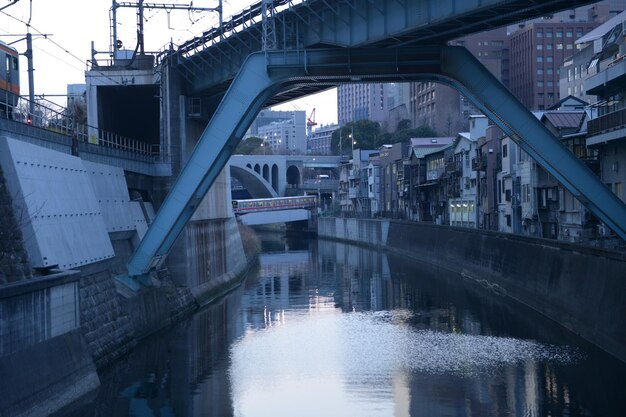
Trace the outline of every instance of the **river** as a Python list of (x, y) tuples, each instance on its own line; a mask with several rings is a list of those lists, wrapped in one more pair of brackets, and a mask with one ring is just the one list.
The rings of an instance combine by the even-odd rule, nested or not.
[(550, 321), (487, 288), (465, 282), (463, 278), (441, 270), (361, 248), (327, 241), (288, 240), (274, 234), (265, 236), (259, 266), (239, 288), (178, 325), (146, 339), (129, 355), (100, 374), (102, 387), (92, 396), (57, 416), (236, 416), (240, 417), (323, 416), (622, 416), (626, 389), (626, 366)]

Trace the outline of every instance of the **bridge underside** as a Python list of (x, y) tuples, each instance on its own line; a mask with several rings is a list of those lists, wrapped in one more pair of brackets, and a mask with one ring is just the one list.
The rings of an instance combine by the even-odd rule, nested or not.
[(250, 226), (283, 223), (309, 220), (310, 216), (310, 212), (305, 209), (293, 209), (289, 210), (270, 211), (250, 213), (242, 215), (240, 217), (242, 223)]
[(301, 84), (364, 82), (395, 82), (419, 80), (435, 80), (457, 88), (597, 216), (622, 237), (626, 239), (626, 206), (602, 184), (600, 180), (566, 148), (494, 77), (465, 48), (436, 46), (428, 47), (372, 48), (293, 51), (276, 51), (252, 54), (247, 59), (202, 135), (190, 158), (129, 263), (129, 275), (136, 276), (146, 273), (162, 261), (207, 191), (227, 162), (233, 151), (256, 115), (268, 100), (279, 92)]
[[(327, 48), (396, 48), (423, 45), (444, 45), (449, 41), (469, 34), (476, 33), (592, 3), (592, 0), (334, 0), (275, 0), (268, 2), (266, 14), (271, 32), (268, 36), (268, 49), (299, 51)], [(214, 28), (180, 46), (172, 59), (187, 82), (186, 91), (191, 95), (210, 97), (222, 97), (248, 56), (263, 49), (262, 6), (259, 2), (225, 22), (221, 29)], [(303, 83), (282, 89), (267, 100), (267, 106), (307, 95), (334, 86), (331, 82)]]
[(231, 165), (230, 170), (231, 176), (237, 179), (249, 192), (252, 198), (267, 198), (278, 197), (277, 192), (273, 189), (269, 183), (262, 178), (242, 168)]

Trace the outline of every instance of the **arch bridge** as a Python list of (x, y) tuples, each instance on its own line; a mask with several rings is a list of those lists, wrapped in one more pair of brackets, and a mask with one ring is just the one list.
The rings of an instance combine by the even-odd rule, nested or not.
[(446, 46), (446, 41), (465, 35), (579, 6), (592, 2), (585, 0), (361, 0), (328, 1), (310, 0), (296, 4), (290, 0), (257, 3), (217, 29), (191, 40), (162, 60), (163, 64), (179, 70), (187, 83), (187, 91), (219, 103), (191, 156), (128, 265), (129, 277), (141, 277), (161, 263), (205, 194), (227, 162), (238, 143), (262, 107), (301, 96), (343, 83), (374, 82), (434, 81), (450, 85), (461, 92), (596, 215), (622, 237), (626, 239), (626, 206), (614, 195), (464, 48)]
[(326, 172), (330, 170), (336, 170), (340, 162), (340, 156), (287, 155), (233, 155), (228, 162), (231, 175), (246, 187), (253, 198), (262, 198), (284, 196), (289, 195), (290, 191), (299, 192), (309, 189), (317, 189), (321, 185), (315, 183), (316, 173), (321, 171)]

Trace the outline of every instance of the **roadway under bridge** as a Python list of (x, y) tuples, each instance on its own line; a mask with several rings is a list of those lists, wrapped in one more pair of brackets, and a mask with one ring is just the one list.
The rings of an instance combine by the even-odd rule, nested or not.
[(626, 206), (614, 195), (464, 48), (446, 46), (446, 41), (465, 35), (583, 5), (592, 1), (556, 0), (539, 2), (530, 0), (450, 0), (446, 1), (424, 0), (357, 0), (332, 2), (313, 0), (299, 3), (282, 1), (253, 5), (216, 30), (209, 31), (160, 57), (160, 61), (170, 75), (179, 74), (183, 90), (190, 96), (200, 97), (208, 122), (197, 144), (151, 226), (128, 264), (129, 276), (141, 276), (160, 264), (211, 185), (224, 167), (249, 126), (262, 107), (298, 97), (343, 83), (375, 82), (435, 81), (449, 85), (459, 90), (597, 216), (622, 237), (626, 239)]

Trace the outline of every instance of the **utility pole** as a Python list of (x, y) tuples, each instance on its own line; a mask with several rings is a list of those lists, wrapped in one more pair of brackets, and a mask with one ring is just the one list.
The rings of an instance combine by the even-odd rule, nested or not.
[(32, 118), (34, 114), (35, 110), (34, 95), (34, 79), (33, 56), (32, 39), (32, 35), (29, 31), (26, 35), (27, 49), (24, 55), (27, 57), (28, 67), (29, 96), (29, 117)]
[(222, 28), (223, 16), (222, 0), (218, 0), (218, 7), (195, 7), (191, 1), (188, 5), (182, 4), (150, 3), (145, 3), (144, 0), (140, 0), (136, 3), (132, 2), (119, 2), (116, 0), (112, 0), (112, 5), (110, 10), (111, 30), (111, 47), (110, 47), (112, 58), (115, 58), (115, 52), (121, 48), (122, 44), (118, 42), (117, 31), (117, 8), (133, 8), (137, 9), (137, 44), (135, 50), (135, 54), (139, 53), (141, 55), (145, 54), (144, 35), (144, 9), (162, 9), (168, 12), (174, 10), (199, 11), (204, 11), (217, 12), (219, 17), (220, 29), (220, 38), (224, 37)]

